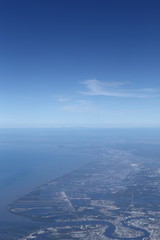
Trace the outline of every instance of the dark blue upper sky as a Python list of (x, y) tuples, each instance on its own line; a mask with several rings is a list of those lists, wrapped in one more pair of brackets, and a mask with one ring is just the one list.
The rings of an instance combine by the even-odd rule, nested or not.
[(0, 4), (0, 84), (0, 127), (46, 127), (69, 126), (124, 127), (160, 127), (160, 114), (159, 110), (160, 98), (160, 0), (151, 1), (145, 0), (112, 0), (108, 1), (88, 0), (44, 0), (13, 0), (2, 0)]

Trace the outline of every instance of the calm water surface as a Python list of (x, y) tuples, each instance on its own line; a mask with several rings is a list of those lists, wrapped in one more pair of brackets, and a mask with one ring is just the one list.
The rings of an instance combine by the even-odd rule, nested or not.
[(40, 131), (36, 130), (32, 131), (12, 130), (0, 130), (0, 200), (0, 222), (5, 221), (18, 221), (20, 218), (13, 215), (9, 213), (7, 209), (7, 205), (13, 201), (18, 197), (32, 190), (37, 186), (41, 184), (45, 183), (83, 165), (91, 160), (91, 156), (87, 152), (82, 149), (77, 149), (75, 145), (74, 136), (69, 136), (68, 133), (58, 133), (55, 131), (50, 132), (48, 131)]

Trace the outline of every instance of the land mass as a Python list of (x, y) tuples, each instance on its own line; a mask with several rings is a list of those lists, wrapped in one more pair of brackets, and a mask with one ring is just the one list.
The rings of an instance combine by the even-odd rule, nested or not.
[(34, 222), (38, 223), (36, 228), (18, 239), (23, 240), (35, 239), (40, 240), (42, 239), (49, 240), (53, 239), (58, 240), (70, 239), (79, 240), (94, 240), (98, 239), (105, 240), (113, 239), (130, 240), (149, 240), (160, 239), (160, 233), (159, 229), (160, 223), (160, 162), (156, 159), (140, 157), (133, 153), (134, 152), (112, 149), (107, 149), (101, 158), (93, 161), (84, 166), (46, 184), (38, 187), (33, 191), (17, 200), (9, 206), (9, 210), (15, 214), (29, 218)]

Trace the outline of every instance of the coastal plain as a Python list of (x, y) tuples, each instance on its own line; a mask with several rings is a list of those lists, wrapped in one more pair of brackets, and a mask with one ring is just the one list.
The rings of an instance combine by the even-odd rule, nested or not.
[(94, 160), (79, 168), (48, 183), (38, 187), (33, 191), (19, 198), (13, 203), (9, 205), (9, 210), (13, 213), (30, 219), (37, 224), (34, 229), (17, 239), (24, 240), (35, 239), (39, 240), (44, 239), (67, 240), (94, 240), (98, 239), (105, 240), (117, 239), (126, 240), (149, 240), (160, 239), (159, 224), (160, 226), (160, 205), (159, 201), (160, 193), (160, 162), (155, 158), (139, 156), (133, 151), (111, 148), (104, 148), (100, 158)]

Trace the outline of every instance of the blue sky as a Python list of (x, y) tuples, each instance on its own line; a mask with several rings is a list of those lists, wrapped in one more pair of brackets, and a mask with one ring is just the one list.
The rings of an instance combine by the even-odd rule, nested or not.
[(23, 0), (2, 0), (0, 4), (0, 27), (1, 31), (0, 38), (0, 127), (87, 127), (160, 127), (160, 13), (160, 2), (156, 0), (151, 1), (145, 0), (114, 0), (110, 1), (96, 0)]

